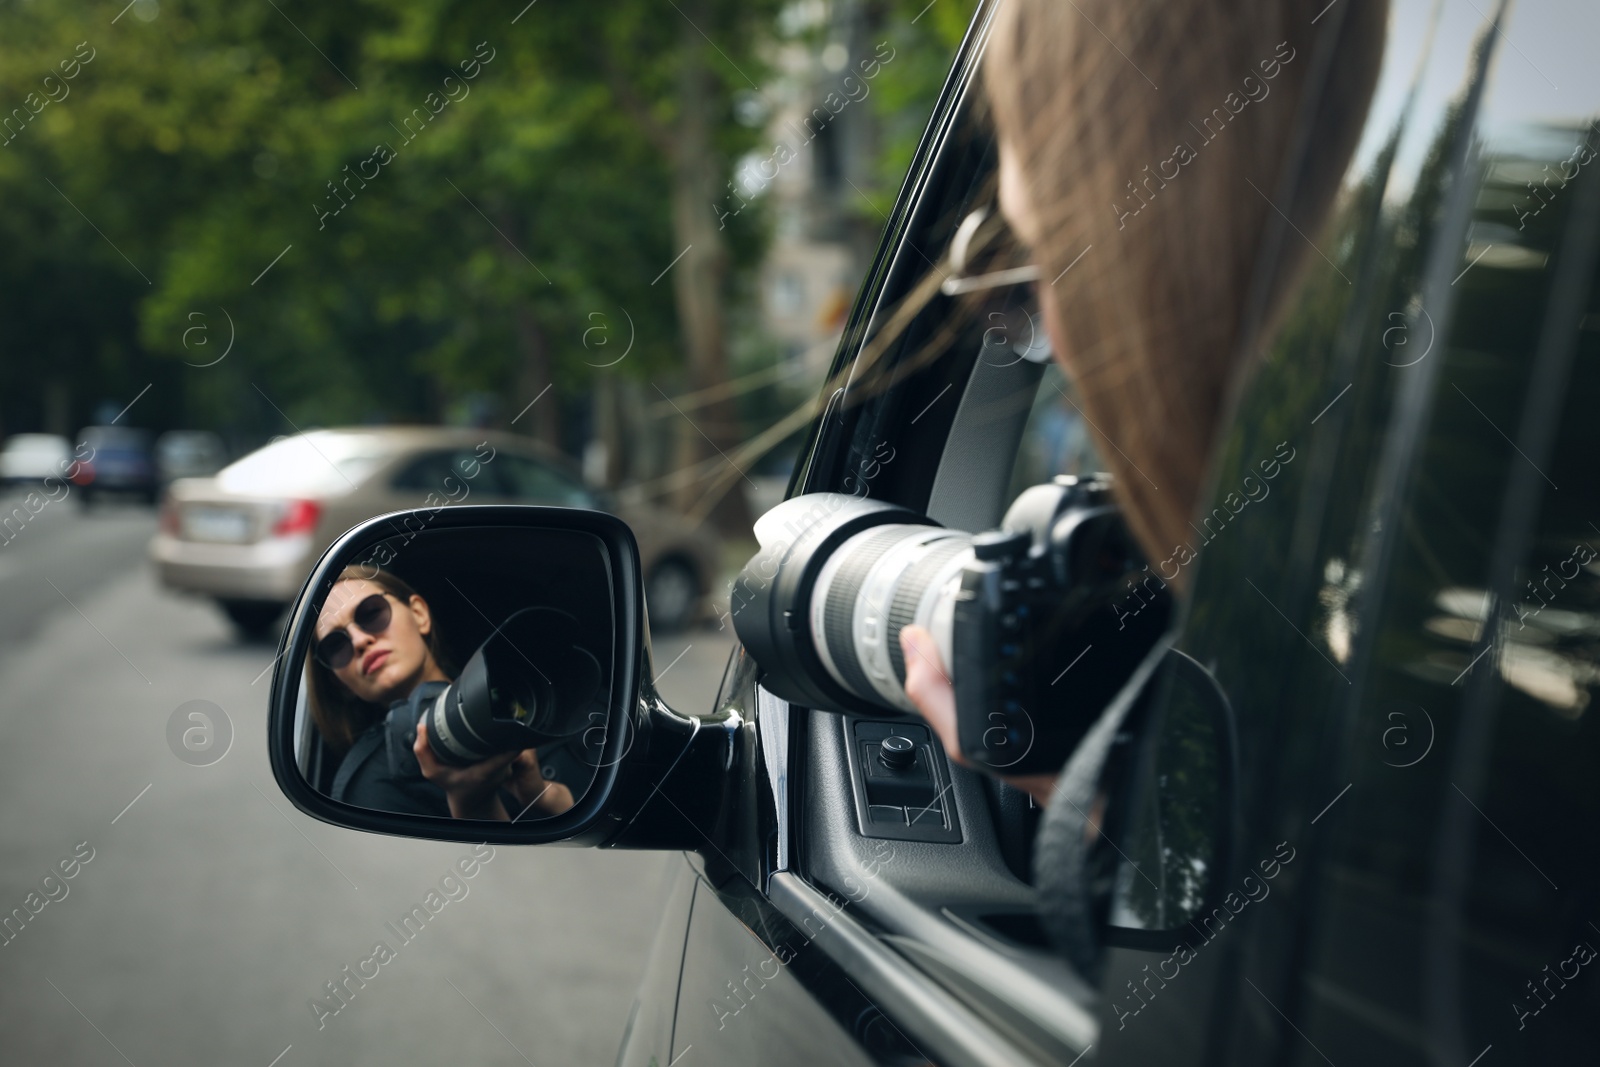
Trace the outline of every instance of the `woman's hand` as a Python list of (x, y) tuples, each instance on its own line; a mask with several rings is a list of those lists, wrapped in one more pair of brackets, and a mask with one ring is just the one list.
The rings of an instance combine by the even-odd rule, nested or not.
[(569, 787), (564, 784), (547, 780), (543, 776), (537, 749), (530, 748), (517, 753), (511, 765), (512, 775), (506, 787), (522, 806), (516, 818), (533, 806), (548, 816), (557, 815), (570, 809), (576, 803)]
[(425, 723), (419, 720), (413, 750), (424, 777), (444, 790), (453, 817), (463, 819), (509, 821), (509, 817), (497, 794), (499, 787), (508, 785), (513, 776), (512, 765), (521, 754), (512, 752), (501, 753), (480, 762), (463, 767), (455, 767), (443, 763), (435, 757), (428, 742)]
[[(575, 801), (570, 789), (562, 783), (548, 781), (543, 777), (537, 749), (531, 748), (515, 752), (504, 752), (465, 767), (454, 767), (437, 760), (428, 744), (425, 722), (419, 721), (413, 749), (424, 777), (445, 791), (452, 815), (457, 818), (502, 821), (513, 821), (535, 806), (547, 816), (557, 815), (571, 808)], [(497, 793), (503, 787), (521, 805), (516, 815), (509, 815)]]
[[(950, 760), (966, 766), (974, 766), (960, 750), (956, 716), (956, 704), (953, 686), (942, 664), (937, 645), (931, 633), (922, 627), (908, 626), (901, 631), (900, 639), (906, 665), (906, 693), (940, 739)], [(1029, 794), (1042, 807), (1047, 806), (1058, 776), (1051, 774), (1012, 776), (997, 775), (1002, 781)]]

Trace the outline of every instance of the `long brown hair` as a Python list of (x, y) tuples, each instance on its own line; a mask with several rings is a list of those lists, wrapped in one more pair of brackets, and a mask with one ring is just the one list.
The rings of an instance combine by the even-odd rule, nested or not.
[[(324, 665), (317, 661), (313, 652), (307, 656), (308, 701), (313, 720), (325, 743), (337, 753), (346, 752), (358, 737), (386, 714), (387, 708), (360, 699)], [(418, 595), (408, 583), (390, 572), (372, 566), (359, 564), (345, 567), (333, 583), (349, 580), (368, 580), (404, 605), (409, 605), (411, 598)], [(428, 633), (423, 635), (425, 645), (442, 671), (453, 678), (455, 670), (442, 638), (438, 620), (434, 617)]]
[[(1260, 352), (1331, 207), (1360, 132), (1382, 51), (1387, 0), (1343, 0), (1343, 12), (1320, 0), (1003, 0), (984, 59), (984, 80), (1003, 150), (1013, 151), (1035, 233), (1024, 234), (1042, 271), (1040, 300), (1052, 302), (1066, 368), (1080, 394), (1100, 457), (1112, 472), (1131, 527), (1153, 561), (1185, 542), (1231, 392)], [(1288, 234), (1276, 277), (1265, 294), (1250, 291), (1270, 227), (1280, 225), (1279, 207), (1307, 239)], [(1302, 176), (1292, 202), (1277, 202), (1291, 166)], [(1339, 35), (1331, 63), (1317, 39), (1322, 32)], [(1307, 99), (1315, 99), (1316, 115), (1302, 113)]]

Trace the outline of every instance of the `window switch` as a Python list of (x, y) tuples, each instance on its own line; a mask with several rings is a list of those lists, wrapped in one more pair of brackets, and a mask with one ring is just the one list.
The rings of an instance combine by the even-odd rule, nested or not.
[(909, 808), (910, 824), (914, 826), (930, 826), (941, 827), (945, 825), (942, 811), (937, 803), (930, 806)]
[(871, 822), (903, 826), (907, 824), (905, 808), (891, 805), (871, 804), (869, 808), (869, 818)]

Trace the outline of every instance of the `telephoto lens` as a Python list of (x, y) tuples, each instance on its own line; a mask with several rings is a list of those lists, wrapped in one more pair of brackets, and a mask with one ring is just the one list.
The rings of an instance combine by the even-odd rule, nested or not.
[(1172, 599), (1144, 562), (1112, 499), (1108, 475), (1064, 477), (1025, 490), (1008, 510), (1001, 530), (975, 535), (949, 529), (896, 505), (844, 494), (809, 494), (787, 500), (765, 514), (754, 526), (760, 549), (730, 590), (730, 612), (742, 643), (761, 668), (761, 683), (775, 696), (810, 707), (867, 714), (916, 712), (904, 689), (907, 667), (900, 643), (901, 630), (912, 623), (930, 630), (955, 694), (960, 749), (974, 763), (1016, 774), (1057, 769), (1103, 707), (1162, 654), (1161, 640), (1172, 618)]
[(590, 713), (601, 694), (602, 670), (594, 654), (569, 640), (575, 621), (568, 613), (546, 608), (530, 608), (514, 613), (476, 650), (454, 683), (445, 689), (425, 712), (429, 746), (440, 762), (463, 767), (501, 753), (569, 740), (593, 725)]
[(886, 708), (906, 712), (916, 710), (904, 693), (905, 665), (899, 643), (899, 631), (912, 622), (932, 630), (947, 664), (950, 660), (952, 604), (940, 591), (951, 589), (971, 551), (971, 535), (938, 526), (926, 518), (892, 504), (845, 494), (823, 493), (790, 498), (769, 511), (754, 524), (760, 551), (743, 570), (730, 593), (730, 611), (738, 637), (763, 670), (763, 685), (782, 698), (820, 708), (879, 714)]

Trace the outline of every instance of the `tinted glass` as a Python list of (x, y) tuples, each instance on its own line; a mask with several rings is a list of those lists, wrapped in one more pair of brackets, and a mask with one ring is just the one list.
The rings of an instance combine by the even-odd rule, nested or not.
[(575, 479), (549, 465), (532, 458), (507, 454), (496, 457), (494, 466), (499, 478), (498, 485), (500, 492), (512, 500), (520, 502), (585, 507), (594, 507), (592, 495)]
[[(1585, 544), (1600, 548), (1588, 413), (1600, 397), (1594, 373), (1593, 239), (1583, 147), (1600, 100), (1592, 69), (1566, 41), (1579, 36), (1564, 5), (1521, 5), (1513, 22), (1491, 29), (1487, 7), (1393, 3), (1384, 72), (1338, 214), (1322, 231), (1294, 237), (1316, 246), (1304, 284), (1224, 443), (1213, 505), (1232, 493), (1252, 499), (1214, 525), (1202, 518), (1192, 543), (1194, 595), (1180, 646), (1213, 669), (1238, 713), (1241, 769), (1237, 862), (1230, 885), (1266, 862), (1275, 870), (1271, 897), (1193, 943), (1194, 956), (1169, 972), (1148, 954), (1122, 952), (1110, 970), (1116, 1005), (1143, 1016), (1121, 1030), (1110, 1014), (1106, 1061), (1326, 1064), (1549, 1063), (1592, 1054), (1595, 985), (1581, 986), (1596, 878), (1593, 854), (1572, 832), (1595, 817), (1593, 726), (1586, 712), (1595, 666), (1587, 635), (1595, 594)], [(1147, 963), (1170, 982), (1145, 1005), (1141, 998)]]

